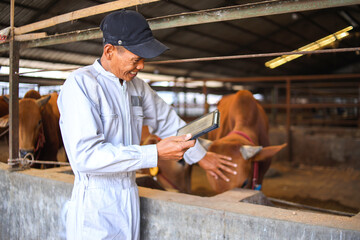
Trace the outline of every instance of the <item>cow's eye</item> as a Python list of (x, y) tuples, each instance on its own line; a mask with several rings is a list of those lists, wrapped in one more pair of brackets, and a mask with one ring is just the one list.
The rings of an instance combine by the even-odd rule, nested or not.
[(36, 125), (39, 126), (42, 124), (42, 120), (39, 120), (38, 124)]

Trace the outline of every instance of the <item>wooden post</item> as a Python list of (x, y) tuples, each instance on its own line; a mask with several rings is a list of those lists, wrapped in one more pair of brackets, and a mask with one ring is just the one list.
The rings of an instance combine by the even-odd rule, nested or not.
[[(19, 55), (20, 44), (15, 41), (14, 34), (14, 10), (15, 0), (11, 0), (10, 19), (11, 27), (10, 52), (10, 58), (9, 91), (10, 98), (9, 107), (9, 159), (13, 159), (18, 158), (19, 152), (19, 102), (18, 98), (19, 86), (19, 61), (20, 53)], [(13, 169), (18, 167), (18, 165), (12, 165)]]
[[(19, 102), (18, 98), (19, 86), (19, 43), (15, 41), (11, 40), (10, 43), (10, 66), (9, 93), (10, 97), (9, 108), (9, 117), (10, 115), (9, 122), (9, 159), (13, 159), (18, 158), (19, 152)], [(16, 168), (19, 166), (13, 165), (12, 168)]]
[(360, 128), (360, 83), (358, 86), (358, 106), (357, 110), (358, 122), (358, 128)]
[(273, 107), (271, 107), (271, 123), (275, 126), (277, 126), (277, 107), (274, 107), (274, 104), (278, 104), (278, 87), (276, 84), (272, 90), (271, 96), (272, 98), (272, 103)]
[(207, 90), (206, 81), (203, 82), (203, 86), (204, 102), (204, 114), (209, 113), (209, 107), (208, 100), (207, 96), (208, 98)]
[(177, 76), (174, 80), (174, 85), (173, 87), (174, 91), (173, 89), (174, 96), (174, 100), (173, 102), (175, 110), (176, 111), (178, 115), (180, 115), (180, 111), (179, 98), (179, 94), (177, 90)]
[(292, 162), (292, 142), (291, 123), (291, 84), (290, 79), (286, 79), (286, 129), (287, 135), (288, 153), (288, 161)]
[(183, 118), (187, 121), (186, 117), (187, 119), (187, 87), (186, 89), (187, 82), (187, 77), (185, 77), (184, 82), (183, 90), (184, 98), (184, 104), (183, 102), (184, 109)]

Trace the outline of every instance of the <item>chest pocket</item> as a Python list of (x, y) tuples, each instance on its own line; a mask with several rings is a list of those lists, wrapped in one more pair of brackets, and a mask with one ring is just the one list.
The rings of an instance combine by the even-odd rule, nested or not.
[(103, 126), (104, 136), (107, 141), (112, 142), (111, 139), (112, 139), (119, 134), (121, 135), (122, 134), (121, 129), (121, 119), (119, 115), (117, 114), (102, 113), (101, 115), (101, 119)]

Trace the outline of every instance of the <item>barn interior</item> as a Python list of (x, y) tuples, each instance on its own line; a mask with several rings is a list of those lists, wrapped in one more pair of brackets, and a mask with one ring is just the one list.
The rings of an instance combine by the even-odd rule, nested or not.
[[(173, 0), (120, 1), (82, 0), (75, 1), (61, 0), (1, 1), (0, 33), (2, 42), (0, 46), (0, 77), (2, 94), (9, 94), (11, 99), (21, 98), (28, 89), (37, 89), (44, 95), (54, 91), (61, 91), (61, 86), (70, 72), (80, 67), (92, 64), (102, 53), (102, 37), (98, 26), (105, 15), (116, 10), (115, 5), (140, 12), (148, 21), (156, 38), (171, 48), (157, 58), (146, 60), (145, 67), (140, 75), (167, 103), (171, 104), (182, 118), (189, 121), (215, 109), (221, 97), (245, 89), (250, 91), (264, 108), (269, 118), (271, 144), (288, 143), (288, 147), (274, 158), (268, 178), (264, 180), (263, 192), (269, 199), (289, 201), (306, 207), (321, 208), (352, 216), (360, 212), (360, 164), (359, 160), (360, 153), (360, 1), (353, 0), (345, 1), (326, 0), (322, 1), (300, 0), (257, 1), (241, 0), (209, 0), (205, 1)], [(193, 194), (201, 196), (213, 196), (206, 182), (206, 175), (195, 165), (192, 174)], [(4, 163), (14, 152), (8, 138), (2, 137), (1, 158)], [(8, 32), (12, 26), (16, 30)], [(19, 67), (19, 75), (14, 73)], [(92, 7), (89, 11), (80, 11)]]
[[(156, 1), (127, 8), (139, 11), (148, 19), (157, 39), (169, 46), (170, 50), (157, 58), (148, 60), (144, 70), (143, 78), (148, 80), (151, 86), (158, 92), (172, 92), (174, 96), (168, 102), (179, 108), (179, 113), (184, 117), (188, 115), (195, 117), (201, 115), (204, 103), (204, 92), (220, 96), (233, 93), (240, 89), (250, 89), (261, 100), (268, 112), (272, 112), (271, 123), (278, 124), (277, 118), (286, 107), (286, 78), (291, 81), (290, 95), (292, 106), (292, 124), (336, 125), (357, 127), (359, 120), (357, 106), (359, 95), (358, 91), (359, 53), (359, 7), (355, 2), (351, 4), (328, 0), (328, 7), (316, 8), (317, 3), (313, 1), (302, 1), (298, 4), (308, 11), (297, 11), (291, 7), (291, 3), (275, 1), (210, 1), (195, 3), (188, 1), (170, 1)], [(31, 30), (36, 39), (32, 39), (26, 31), (21, 42), (20, 57), (20, 83), (32, 83), (39, 87), (51, 85), (60, 85), (66, 77), (66, 71), (93, 63), (102, 53), (102, 37), (88, 37), (98, 29), (100, 23), (106, 13), (94, 14), (89, 16), (62, 22), (53, 26), (45, 26), (40, 29)], [(78, 10), (104, 3), (109, 1), (80, 1), (70, 4), (66, 1), (15, 1), (14, 27), (24, 26)], [(334, 40), (328, 39), (320, 49), (308, 48), (309, 53), (274, 68), (264, 66), (267, 62), (287, 52), (293, 51), (332, 35)], [(8, 82), (8, 75), (4, 73), (9, 65), (9, 45), (5, 42), (2, 46), (0, 62), (3, 69), (1, 81)], [(1, 29), (7, 29), (10, 25), (10, 1), (2, 1)], [(169, 27), (160, 27), (168, 19), (182, 19), (186, 19)], [(210, 23), (204, 20), (205, 16), (218, 14), (220, 17)], [(347, 28), (344, 38), (334, 34)], [(2, 93), (9, 93), (4, 85)], [(216, 99), (208, 106), (216, 105)], [(62, 74), (50, 71), (60, 70)], [(250, 13), (253, 8), (256, 14)], [(339, 107), (335, 104), (346, 104)], [(185, 102), (187, 110), (183, 109)], [(237, 14), (234, 18), (230, 14)]]

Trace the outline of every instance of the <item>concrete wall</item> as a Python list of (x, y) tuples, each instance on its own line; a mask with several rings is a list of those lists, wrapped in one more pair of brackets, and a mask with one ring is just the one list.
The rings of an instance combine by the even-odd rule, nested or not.
[[(351, 218), (324, 214), (317, 214), (306, 212), (282, 209), (249, 203), (248, 199), (253, 199), (257, 202), (263, 202), (261, 193), (248, 190), (237, 189), (212, 197), (201, 197), (171, 192), (167, 192), (139, 187), (141, 200), (141, 239), (284, 239), (360, 239), (360, 219), (359, 215)], [(69, 171), (68, 167), (55, 169), (41, 170), (33, 169), (20, 172), (9, 172), (5, 164), (0, 163), (0, 233), (0, 239), (62, 239), (61, 235), (64, 231), (64, 227), (61, 221), (61, 210), (63, 205), (70, 196), (72, 187), (73, 176), (62, 172)]]
[[(338, 128), (316, 127), (291, 127), (292, 137), (292, 162), (300, 164), (326, 166), (334, 166), (339, 167), (360, 169), (360, 128)], [(286, 131), (284, 127), (270, 128), (270, 140), (271, 144), (281, 144), (287, 141)], [(273, 158), (276, 161), (287, 160), (287, 151), (282, 151)]]
[[(7, 165), (0, 163), (0, 227), (0, 239), (45, 239), (49, 240), (54, 239), (61, 239), (60, 234), (65, 231), (60, 217), (63, 204), (69, 198), (73, 186), (71, 176), (65, 176), (64, 181), (62, 181), (61, 177), (57, 176), (56, 169), (51, 169), (51, 171), (42, 172), (41, 170), (34, 169), (21, 172), (10, 172), (6, 170)], [(69, 179), (66, 181), (66, 177)]]

